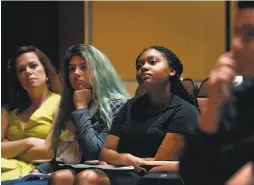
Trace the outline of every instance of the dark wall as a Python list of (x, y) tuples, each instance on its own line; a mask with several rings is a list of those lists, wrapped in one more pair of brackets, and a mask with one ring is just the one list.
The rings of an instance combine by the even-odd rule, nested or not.
[(46, 53), (50, 58), (57, 69), (59, 69), (64, 52), (70, 45), (84, 42), (84, 2), (51, 2), (47, 1), (41, 2), (13, 2), (1, 1), (1, 8), (2, 27), (1, 34), (2, 41), (1, 54), (1, 84), (2, 90), (1, 105), (8, 103), (7, 98), (8, 93), (7, 86), (7, 79), (5, 78), (7, 73), (7, 62), (16, 50), (18, 46), (25, 45), (34, 45)]

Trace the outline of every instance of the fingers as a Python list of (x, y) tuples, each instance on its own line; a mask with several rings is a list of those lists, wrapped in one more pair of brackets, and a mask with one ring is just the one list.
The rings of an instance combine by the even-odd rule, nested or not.
[(234, 78), (236, 74), (236, 63), (232, 56), (232, 52), (228, 52), (219, 57), (216, 67), (210, 74), (209, 77), (208, 88), (209, 98), (213, 100), (212, 101), (214, 105), (220, 106), (229, 98), (231, 94), (231, 90), (233, 83)]
[(40, 171), (39, 170), (35, 168), (36, 169), (34, 169), (29, 173), (40, 173)]
[(103, 161), (99, 161), (99, 165), (107, 165), (107, 162)]
[(232, 83), (234, 79), (236, 73), (235, 72), (231, 67), (223, 65), (219, 65), (215, 70), (211, 72), (209, 82), (210, 80), (210, 83), (214, 84), (219, 85), (223, 84), (232, 85)]
[(158, 172), (159, 170), (159, 168), (158, 167), (154, 167), (148, 172)]
[(218, 61), (216, 65), (216, 67), (221, 66), (227, 66), (231, 68), (236, 71), (237, 67), (237, 64), (234, 59), (233, 56), (232, 52), (228, 52), (226, 53), (225, 53), (219, 57)]
[(139, 166), (139, 164), (136, 164), (134, 165), (135, 171), (140, 172), (148, 173), (146, 172), (148, 171), (144, 168)]

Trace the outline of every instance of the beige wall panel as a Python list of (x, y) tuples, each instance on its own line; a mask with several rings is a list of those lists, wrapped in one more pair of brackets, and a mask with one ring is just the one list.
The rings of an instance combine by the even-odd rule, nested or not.
[(163, 45), (171, 49), (177, 54), (184, 64), (184, 77), (191, 77), (194, 79), (203, 79), (208, 76), (209, 71), (213, 66), (218, 56), (224, 51), (225, 45), (225, 6), (224, 2), (97, 2), (92, 2), (92, 44), (106, 54), (110, 59), (123, 80), (135, 80), (135, 60), (138, 54), (146, 47), (152, 45)]

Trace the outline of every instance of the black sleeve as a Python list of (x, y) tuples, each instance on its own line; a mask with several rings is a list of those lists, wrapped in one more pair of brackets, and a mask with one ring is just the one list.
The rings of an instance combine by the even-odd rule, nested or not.
[(176, 111), (173, 116), (168, 128), (168, 132), (171, 133), (176, 133), (189, 134), (193, 133), (198, 124), (200, 117), (200, 115), (197, 109), (192, 105), (188, 103), (187, 103), (185, 104), (184, 104), (180, 107)]
[[(98, 156), (101, 148), (105, 141), (108, 134), (108, 129), (106, 125), (99, 133), (96, 129), (95, 131), (94, 125), (99, 124), (98, 121), (102, 121), (102, 119), (100, 119), (94, 123), (93, 124), (91, 118), (88, 113), (88, 109), (84, 108), (85, 109), (79, 109), (72, 112), (72, 116), (76, 125), (76, 130), (77, 138), (80, 144), (81, 149), (83, 154), (85, 158), (90, 160), (94, 159), (98, 159)], [(117, 101), (112, 105), (113, 107), (113, 113), (115, 113), (122, 104), (122, 101)]]
[(36, 169), (38, 169), (41, 173), (46, 174), (54, 172), (56, 169), (56, 165), (57, 165), (55, 160), (53, 158), (53, 160), (43, 163), (37, 166)]

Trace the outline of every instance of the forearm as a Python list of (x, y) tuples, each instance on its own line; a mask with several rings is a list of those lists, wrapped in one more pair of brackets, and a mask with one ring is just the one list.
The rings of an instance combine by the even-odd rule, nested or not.
[(82, 152), (85, 157), (90, 160), (93, 159), (97, 159), (101, 148), (107, 136), (107, 132), (105, 130), (99, 133), (95, 130), (87, 109), (80, 109), (75, 111), (71, 114), (75, 122), (77, 130), (77, 137), (81, 147)]
[(9, 141), (1, 142), (1, 148), (2, 154), (0, 155), (4, 158), (13, 158), (18, 156), (22, 154), (31, 148), (32, 146), (28, 144), (27, 139), (23, 139), (21, 140), (13, 141)]
[(218, 131), (219, 127), (219, 125), (218, 124), (220, 115), (221, 107), (215, 105), (210, 101), (212, 100), (208, 100), (208, 105), (204, 111), (200, 119), (199, 127), (203, 132), (210, 133), (216, 133)]
[(131, 154), (121, 153), (121, 154), (113, 150), (109, 149), (107, 149), (103, 148), (100, 153), (99, 160), (104, 161), (110, 164), (117, 165), (126, 165), (124, 161), (125, 161), (124, 158), (126, 155), (130, 155)]
[(179, 172), (179, 163), (177, 162), (175, 163), (170, 164), (159, 166), (157, 166), (151, 169), (149, 172)]
[(45, 159), (52, 159), (53, 157), (53, 155), (51, 151), (50, 153), (49, 146), (45, 145), (41, 146), (34, 147), (30, 149), (24, 153), (18, 156), (19, 158), (20, 159), (27, 162), (31, 162), (32, 160)]
[(147, 157), (145, 158), (141, 158), (145, 161), (155, 161), (157, 159), (153, 158), (149, 158)]

